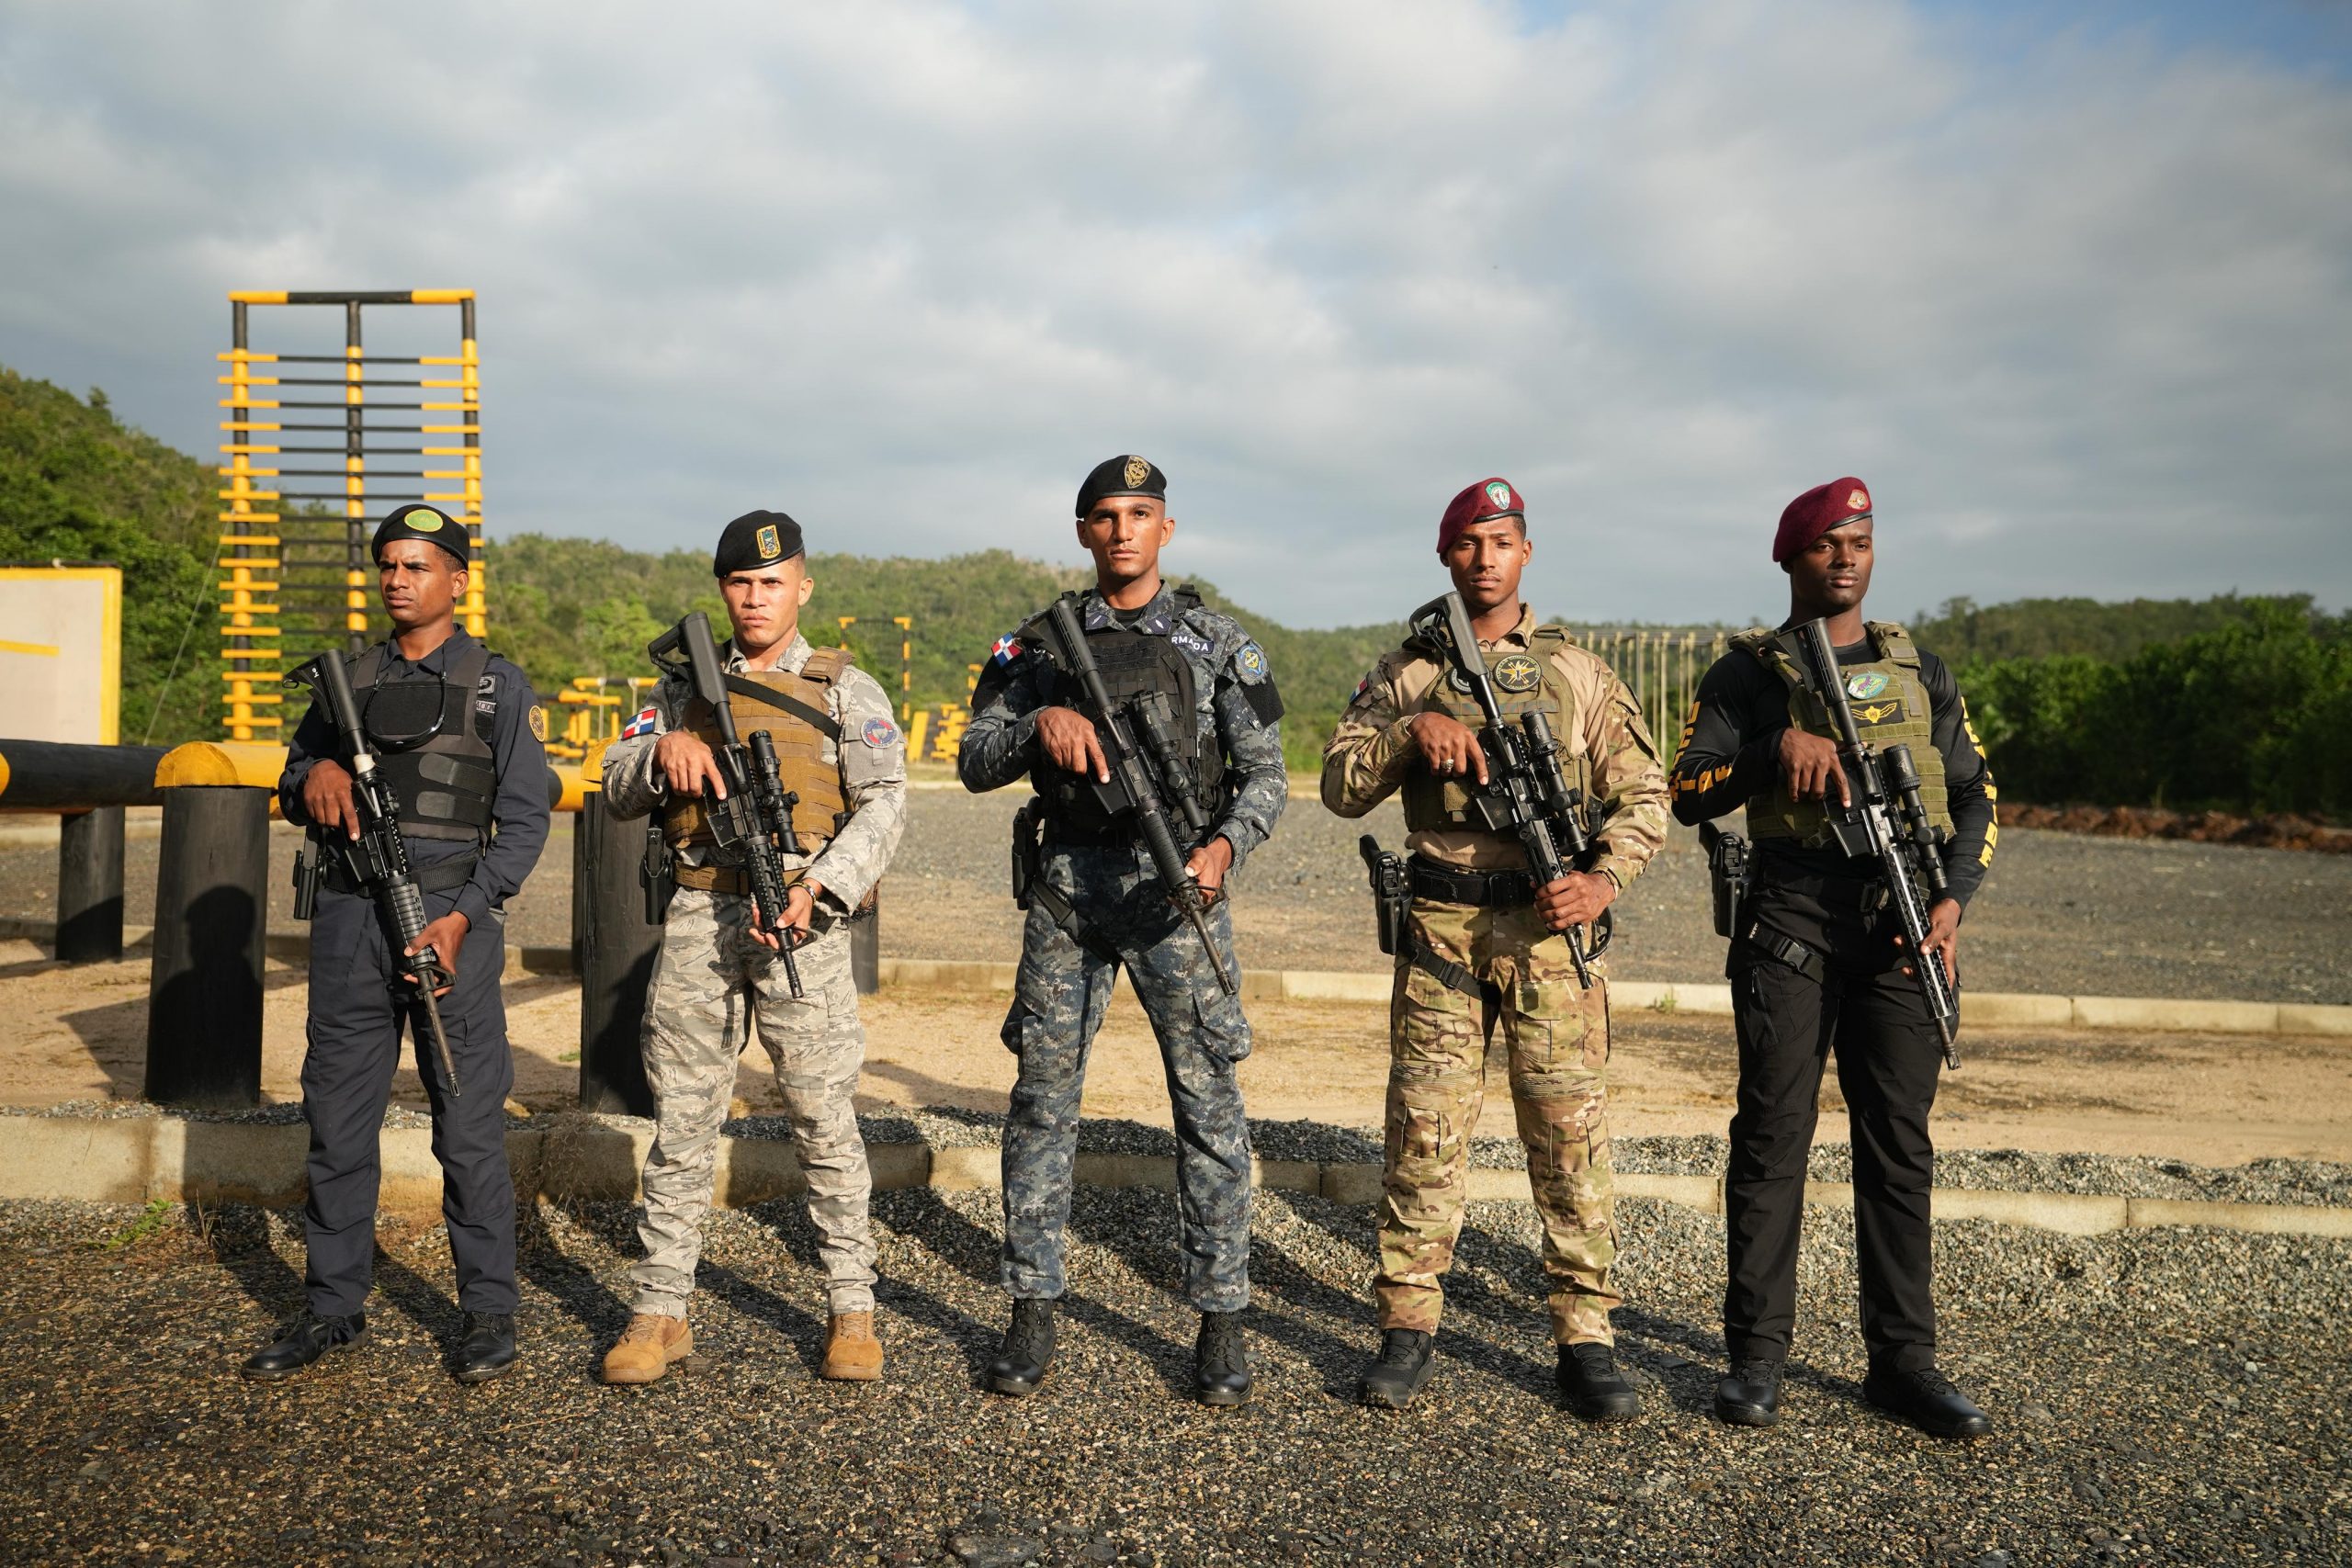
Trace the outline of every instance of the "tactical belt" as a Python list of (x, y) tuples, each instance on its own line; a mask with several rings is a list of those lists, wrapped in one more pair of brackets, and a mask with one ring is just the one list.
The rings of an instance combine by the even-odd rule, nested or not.
[(1888, 888), (1876, 877), (1849, 877), (1838, 874), (1809, 872), (1789, 872), (1764, 867), (1754, 875), (1758, 893), (1783, 893), (1811, 898), (1842, 912), (1850, 911), (1867, 916), (1876, 913), (1888, 903)]
[[(479, 856), (460, 855), (414, 870), (413, 874), (421, 892), (429, 894), (461, 886), (469, 881)], [(322, 868), (322, 885), (339, 894), (372, 896), (372, 887), (351, 880), (345, 866), (338, 861), (331, 861)]]
[(1796, 972), (1807, 979), (1818, 983), (1826, 976), (1824, 957), (1809, 946), (1763, 927), (1760, 923), (1751, 923), (1740, 939), (1741, 942), (1761, 955)]
[(1408, 863), (1414, 897), (1438, 902), (1488, 908), (1516, 908), (1532, 904), (1534, 897), (1532, 877), (1525, 872), (1516, 870), (1484, 872), (1447, 868), (1417, 856)]
[(1133, 840), (1133, 833), (1118, 824), (1107, 824), (1098, 828), (1078, 827), (1049, 818), (1043, 824), (1042, 840), (1049, 847), (1081, 848), (1109, 848), (1128, 846)]
[[(674, 866), (672, 876), (677, 886), (701, 891), (747, 897), (752, 892), (748, 872), (741, 867), (720, 864), (690, 865), (681, 863)], [(787, 889), (798, 883), (806, 873), (802, 868), (783, 871), (782, 879)]]

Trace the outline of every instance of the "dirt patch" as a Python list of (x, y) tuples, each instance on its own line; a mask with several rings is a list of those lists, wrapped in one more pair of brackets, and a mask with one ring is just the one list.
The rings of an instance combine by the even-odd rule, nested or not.
[[(2264, 1156), (2352, 1160), (2352, 1040), (2012, 1030), (1963, 1035), (1964, 1070), (1942, 1077), (1933, 1122), (1939, 1145), (2165, 1156), (2220, 1166)], [(140, 1096), (145, 1056), (147, 964), (142, 960), (73, 968), (55, 964), (28, 942), (3, 942), (0, 960), (13, 1022), (11, 1049), (0, 1055), (0, 1103), (32, 1105)], [(1002, 996), (889, 990), (864, 1001), (868, 1049), (860, 1110), (946, 1106), (1001, 1112), (1016, 1065), (997, 1036), (1007, 1001)], [(1255, 1049), (1239, 1071), (1251, 1115), (1373, 1127), (1383, 1116), (1387, 1062), (1385, 1008), (1290, 1002), (1251, 1006)], [(1729, 1019), (1621, 1010), (1613, 1021), (1611, 1131), (1619, 1137), (1723, 1134), (1732, 1111), (1737, 1050)], [(518, 1104), (539, 1114), (577, 1104), (579, 990), (569, 979), (523, 977), (506, 986)], [(1169, 1125), (1165, 1079), (1147, 1020), (1123, 988), (1092, 1050), (1084, 1112)], [(306, 994), (302, 971), (273, 962), (266, 974), (263, 1092), (272, 1102), (298, 1100)], [(746, 1050), (736, 1087), (743, 1113), (782, 1109), (763, 1052)], [(1485, 1131), (1507, 1136), (1512, 1122), (1500, 1066), (1489, 1076)], [(1833, 1068), (1825, 1075), (1823, 1139), (1843, 1140), (1843, 1107)], [(424, 1098), (410, 1061), (395, 1075), (394, 1101), (422, 1109)]]
[(2159, 839), (2333, 853), (2352, 853), (2352, 830), (2295, 814), (2278, 814), (2245, 818), (2217, 811), (2184, 813), (2149, 807), (2075, 806), (2048, 807), (2004, 802), (2001, 807), (2002, 826), (2130, 839)]

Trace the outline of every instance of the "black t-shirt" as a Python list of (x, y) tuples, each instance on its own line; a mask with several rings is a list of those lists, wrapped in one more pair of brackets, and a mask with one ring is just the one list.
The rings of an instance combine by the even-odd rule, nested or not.
[[(1752, 653), (1727, 651), (1702, 677), (1679, 755), (1669, 774), (1674, 815), (1685, 824), (1702, 823), (1744, 807), (1750, 797), (1770, 792), (1777, 783), (1779, 738), (1790, 725), (1787, 685)], [(1943, 760), (1952, 834), (1944, 852), (1951, 890), (1964, 907), (1988, 870), (1997, 832), (1991, 774), (1974, 738), (1956, 681), (1944, 661), (1922, 650), (1918, 675), (1929, 696), (1932, 740)], [(1767, 839), (1755, 844), (1757, 871), (1767, 877), (1778, 867), (1799, 873), (1865, 876), (1870, 871), (1830, 846), (1808, 850), (1790, 840)], [(1868, 639), (1835, 650), (1839, 666), (1870, 661), (1875, 657)]]

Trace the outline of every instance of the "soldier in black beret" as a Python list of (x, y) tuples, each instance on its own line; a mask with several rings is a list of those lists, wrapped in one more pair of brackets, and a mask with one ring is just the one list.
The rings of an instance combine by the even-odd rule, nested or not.
[(454, 557), (461, 570), (470, 567), (469, 536), (466, 527), (433, 505), (413, 502), (397, 508), (386, 515), (372, 537), (370, 558), (381, 562), (387, 545), (399, 540), (413, 539), (437, 547)]
[(1097, 465), (1089, 474), (1078, 492), (1074, 515), (1085, 519), (1099, 501), (1114, 497), (1145, 496), (1165, 502), (1168, 477), (1153, 463), (1139, 456), (1129, 455), (1111, 457)]
[(713, 576), (723, 580), (734, 572), (752, 570), (803, 555), (805, 547), (801, 529), (792, 517), (781, 512), (756, 510), (738, 517), (727, 525), (714, 553)]

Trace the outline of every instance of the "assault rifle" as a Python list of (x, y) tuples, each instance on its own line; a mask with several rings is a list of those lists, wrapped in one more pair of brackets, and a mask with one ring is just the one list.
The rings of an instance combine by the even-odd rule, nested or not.
[(1921, 780), (1908, 745), (1897, 743), (1877, 750), (1862, 740), (1824, 620), (1814, 620), (1792, 630), (1802, 658), (1836, 725), (1840, 759), (1854, 798), (1849, 806), (1826, 798), (1823, 806), (1840, 850), (1849, 856), (1873, 858), (1898, 918), (1917, 981), (1939, 1034), (1947, 1065), (1956, 1071), (1961, 1065), (1955, 1043), (1959, 1017), (1956, 989), (1940, 956), (1926, 950), (1928, 905), (1947, 893), (1941, 833), (1931, 825), (1921, 795)]
[(738, 736), (727, 682), (707, 612), (694, 612), (649, 645), (649, 653), (658, 665), (675, 673), (683, 667), (696, 695), (712, 706), (722, 742), (714, 751), (724, 789), (723, 799), (706, 789), (703, 806), (717, 847), (724, 853), (740, 853), (757, 905), (760, 925), (776, 940), (791, 996), (805, 995), (793, 952), (798, 934), (786, 919), (788, 894), (777, 848), (799, 852), (791, 818), (799, 797), (783, 787), (774, 740), (763, 731), (754, 731), (747, 746)]
[[(287, 687), (310, 686), (338, 734), (348, 756), (360, 832), (356, 840), (337, 837), (314, 826), (310, 838), (322, 854), (330, 842), (339, 847), (353, 883), (370, 891), (402, 950), (414, 943), (427, 924), (423, 892), (411, 864), (401, 831), (398, 797), (367, 742), (343, 655), (331, 651), (317, 655), (285, 676)], [(452, 1100), (459, 1097), (458, 1082), (435, 997), (436, 989), (451, 983), (453, 972), (429, 945), (416, 953), (395, 953), (394, 959), (414, 980), (423, 1001), (429, 1032)], [(298, 868), (298, 904), (307, 905), (315, 886), (305, 889)], [(315, 870), (319, 861), (310, 856), (307, 865)]]
[[(1459, 782), (1470, 794), (1472, 807), (1488, 830), (1514, 835), (1525, 852), (1534, 886), (1539, 889), (1580, 867), (1591, 850), (1582, 794), (1567, 784), (1560, 764), (1561, 748), (1544, 712), (1528, 711), (1515, 727), (1503, 718), (1467, 610), (1458, 592), (1448, 592), (1414, 612), (1408, 625), (1414, 634), (1442, 651), (1479, 706), (1485, 721), (1478, 737), (1487, 763), (1488, 782), (1482, 787), (1468, 778)], [(1581, 987), (1592, 987), (1589, 961), (1607, 942), (1605, 926), (1598, 946), (1589, 951), (1577, 929), (1565, 932), (1571, 960)]]
[[(1238, 984), (1220, 955), (1206, 919), (1208, 901), (1188, 867), (1170, 821), (1167, 801), (1172, 797), (1185, 820), (1192, 842), (1206, 832), (1210, 821), (1174, 740), (1169, 716), (1146, 700), (1127, 707), (1111, 701), (1076, 613), (1077, 595), (1066, 592), (1050, 605), (1046, 624), (1060, 666), (1076, 677), (1104, 749), (1111, 776), (1108, 782), (1086, 780), (1103, 809), (1115, 819), (1127, 820), (1147, 849), (1164, 889), (1196, 931), (1220, 987), (1227, 996), (1238, 994)], [(1139, 727), (1151, 743), (1149, 754), (1136, 736)]]

